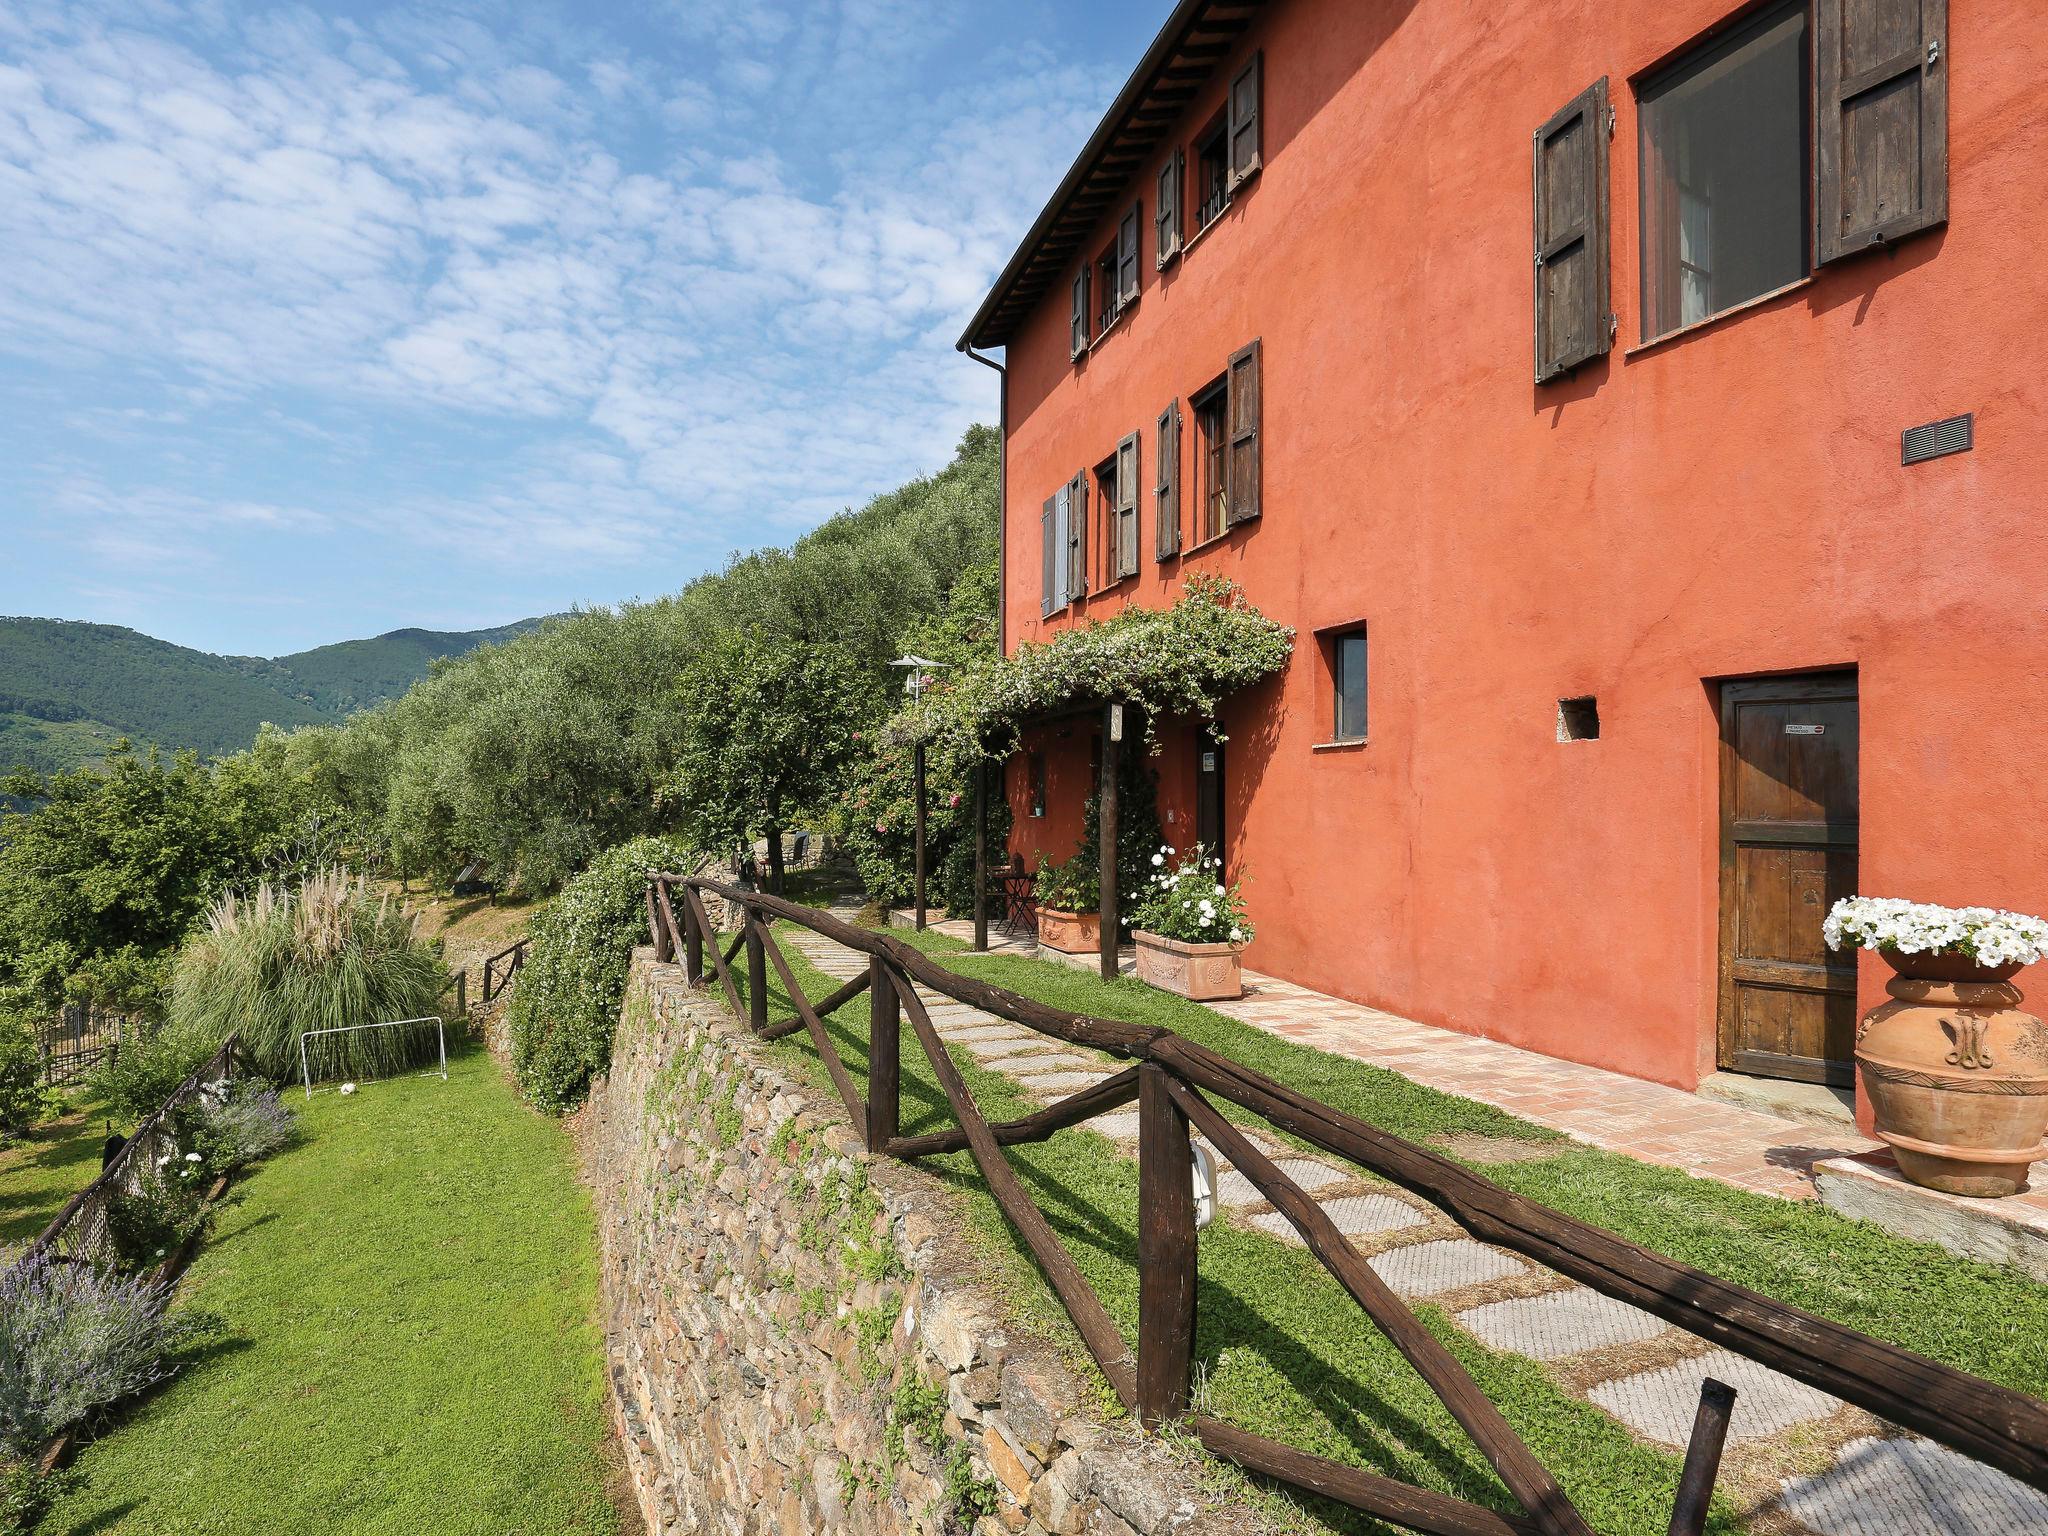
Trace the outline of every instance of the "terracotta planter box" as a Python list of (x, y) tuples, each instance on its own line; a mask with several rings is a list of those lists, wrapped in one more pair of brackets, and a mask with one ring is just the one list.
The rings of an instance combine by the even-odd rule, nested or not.
[(1098, 952), (1100, 947), (1100, 918), (1097, 912), (1081, 913), (1067, 912), (1048, 907), (1040, 907), (1037, 914), (1038, 943), (1071, 954)]
[(1233, 999), (1243, 996), (1241, 946), (1226, 943), (1188, 943), (1140, 930), (1134, 933), (1137, 975), (1155, 987), (1198, 1001)]

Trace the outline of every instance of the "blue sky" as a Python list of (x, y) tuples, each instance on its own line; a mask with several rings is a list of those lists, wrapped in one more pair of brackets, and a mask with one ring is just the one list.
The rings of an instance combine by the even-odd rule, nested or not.
[(643, 5), (246, 6), (229, 0), (0, 3), (0, 612), (114, 621), (206, 650), (270, 655), (405, 625), (458, 628), (673, 590), (738, 549), (779, 542), (945, 459), (968, 422), (995, 419), (995, 376), (951, 350), (961, 326), (1169, 7), (1058, 0), (689, 0)]

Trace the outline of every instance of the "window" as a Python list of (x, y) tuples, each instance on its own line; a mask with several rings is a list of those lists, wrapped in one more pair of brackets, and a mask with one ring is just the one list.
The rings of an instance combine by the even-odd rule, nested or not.
[(1066, 486), (1045, 500), (1042, 509), (1042, 585), (1041, 616), (1045, 617), (1066, 606), (1070, 597), (1068, 552), (1071, 536), (1071, 486)]
[(1089, 297), (1090, 293), (1090, 267), (1084, 263), (1071, 284), (1070, 359), (1076, 361), (1088, 350), (1090, 335)]
[(1197, 446), (1198, 496), (1196, 518), (1197, 542), (1203, 542), (1220, 536), (1227, 526), (1228, 492), (1227, 488), (1228, 438), (1226, 419), (1226, 379), (1219, 378), (1191, 399), (1191, 407), (1195, 420)]
[(1094, 318), (1096, 338), (1105, 333), (1137, 298), (1139, 291), (1139, 251), (1142, 208), (1135, 201), (1119, 221), (1117, 237), (1099, 256), (1095, 264), (1095, 289), (1100, 295), (1098, 311)]
[(1180, 215), (1181, 193), (1185, 178), (1185, 160), (1182, 152), (1177, 149), (1166, 160), (1158, 174), (1155, 207), (1155, 265), (1163, 270), (1182, 247), (1182, 224)]
[(1042, 818), (1046, 811), (1046, 765), (1043, 753), (1033, 752), (1027, 755), (1029, 817)]
[(1227, 123), (1222, 112), (1198, 138), (1195, 148), (1195, 174), (1194, 199), (1197, 210), (1196, 223), (1198, 232), (1214, 222), (1228, 204), (1229, 194)]
[(1134, 431), (1119, 442), (1112, 473), (1113, 495), (1107, 495), (1103, 501), (1105, 520), (1110, 530), (1109, 550), (1112, 581), (1137, 575), (1139, 569), (1138, 494), (1140, 475), (1140, 438)]
[(1644, 335), (1650, 339), (1712, 317), (1800, 279), (1809, 271), (1807, 9), (1798, 3), (1775, 7), (1727, 36), (1703, 47), (1646, 83), (1639, 91)]
[(1538, 384), (1563, 376), (1582, 363), (1609, 350), (1613, 322), (1609, 309), (1607, 124), (1610, 118), (1606, 80), (1602, 78), (1557, 112), (1534, 136), (1535, 365)]
[(1592, 695), (1559, 699), (1557, 718), (1557, 741), (1562, 742), (1592, 741), (1600, 738), (1600, 726), (1597, 698)]
[(1333, 682), (1333, 725), (1331, 737), (1332, 742), (1361, 742), (1367, 738), (1367, 635), (1363, 628), (1333, 634), (1328, 641), (1328, 652)]
[(1094, 334), (1099, 337), (1109, 329), (1120, 313), (1117, 284), (1118, 249), (1113, 243), (1097, 258), (1095, 288), (1100, 297), (1098, 308), (1094, 321)]

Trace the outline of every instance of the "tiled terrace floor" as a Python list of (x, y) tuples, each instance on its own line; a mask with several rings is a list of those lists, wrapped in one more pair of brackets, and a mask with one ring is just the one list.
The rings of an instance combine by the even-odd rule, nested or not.
[[(1247, 970), (1244, 998), (1207, 1005), (1234, 1019), (1312, 1047), (1396, 1071), (1416, 1082), (1484, 1102), (1594, 1146), (1714, 1179), (1757, 1193), (1795, 1199), (1813, 1198), (1812, 1165), (1823, 1159), (1870, 1150), (1878, 1144), (1848, 1129), (1835, 1134), (1759, 1112), (1706, 1100), (1684, 1091), (1557, 1059), (1322, 994), (1280, 979)], [(1036, 946), (991, 928), (991, 950), (1031, 954)], [(949, 936), (972, 941), (972, 923), (956, 919), (930, 925)]]

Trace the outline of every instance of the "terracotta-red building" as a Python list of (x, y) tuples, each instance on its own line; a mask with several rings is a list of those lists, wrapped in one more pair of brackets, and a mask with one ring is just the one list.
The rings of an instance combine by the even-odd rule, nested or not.
[[(1299, 636), (1286, 674), (1227, 703), (1221, 748), (1177, 724), (1156, 764), (1168, 836), (1217, 831), (1258, 923), (1254, 967), (1417, 1018), (1689, 1088), (1716, 1068), (1844, 1081), (1856, 1014), (1882, 997), (1877, 965), (1827, 955), (1819, 921), (1849, 891), (2048, 910), (2048, 278), (2048, 61), (2035, 8), (2008, 0), (1823, 0), (1734, 8), (1725, 0), (1475, 5), (1449, 0), (1180, 3), (972, 322), (962, 346), (1004, 350), (1005, 645), (1139, 604), (1166, 605), (1192, 572), (1222, 573)], [(1016, 848), (1030, 864), (1074, 850), (1091, 764), (1089, 724), (1044, 728), (1007, 770)]]

